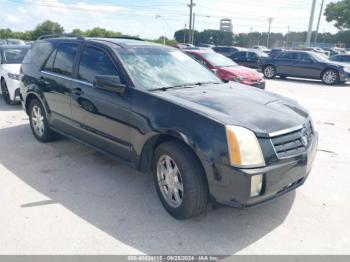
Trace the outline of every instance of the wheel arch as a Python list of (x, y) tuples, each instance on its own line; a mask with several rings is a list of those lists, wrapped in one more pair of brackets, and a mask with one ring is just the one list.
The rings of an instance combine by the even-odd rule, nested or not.
[(45, 110), (45, 114), (48, 115), (49, 112), (47, 108), (46, 104), (40, 96), (34, 92), (31, 92), (26, 95), (24, 106), (25, 104), (25, 110), (28, 115), (29, 113), (29, 106), (32, 100), (37, 99), (40, 101), (43, 106), (44, 110)]
[(327, 67), (321, 71), (320, 78), (322, 81), (322, 77), (324, 73), (328, 70), (332, 70), (337, 72), (338, 77), (339, 79), (339, 69), (338, 69), (334, 67), (329, 66)]

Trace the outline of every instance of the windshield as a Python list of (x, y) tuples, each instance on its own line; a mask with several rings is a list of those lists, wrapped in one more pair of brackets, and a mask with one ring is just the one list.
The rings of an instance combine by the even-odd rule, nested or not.
[(214, 74), (184, 53), (180, 51), (166, 48), (127, 48), (123, 49), (118, 49), (118, 53), (123, 61), (126, 67), (134, 79), (144, 88), (150, 90), (159, 88), (203, 83), (216, 82), (222, 82)]
[(21, 64), (24, 58), (27, 53), (29, 48), (5, 48), (7, 49), (3, 49), (3, 63), (6, 64)]
[(228, 58), (220, 54), (216, 53), (212, 52), (214, 53), (203, 53), (202, 56), (209, 61), (209, 63), (213, 65), (215, 67), (228, 67), (237, 66), (237, 64), (235, 62)]
[(326, 63), (330, 61), (329, 58), (327, 58), (324, 54), (320, 54), (312, 52), (310, 54), (316, 61), (320, 62), (324, 62)]

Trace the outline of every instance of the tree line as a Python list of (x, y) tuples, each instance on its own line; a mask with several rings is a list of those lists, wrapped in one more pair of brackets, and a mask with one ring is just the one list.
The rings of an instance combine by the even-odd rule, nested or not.
[[(195, 44), (201, 44), (199, 43), (218, 45), (237, 45), (245, 47), (250, 47), (254, 45), (266, 45), (268, 34), (264, 32), (257, 32), (233, 34), (232, 32), (225, 32), (218, 30), (213, 30), (209, 29), (200, 32), (195, 30), (194, 34)], [(15, 32), (8, 29), (0, 29), (0, 38), (14, 38), (32, 41), (43, 35), (54, 34), (61, 34), (65, 32), (63, 27), (58, 23), (47, 20), (37, 25), (33, 31)], [(301, 43), (301, 45), (305, 42), (307, 31), (303, 32), (289, 32), (288, 34), (276, 33), (271, 33), (269, 42), (271, 47), (290, 47), (291, 43)], [(343, 29), (334, 34), (328, 33), (318, 33), (318, 42), (328, 43), (333, 44), (342, 43), (349, 47), (350, 45), (350, 30), (345, 30)], [(123, 36), (124, 34), (120, 32), (113, 31), (98, 27), (84, 31), (80, 29), (75, 29), (68, 33), (89, 37), (114, 37)], [(188, 30), (181, 29), (175, 32), (174, 36), (174, 40), (169, 39), (162, 36), (157, 39), (149, 39), (149, 41), (161, 43), (165, 40), (166, 44), (171, 45), (188, 41)]]

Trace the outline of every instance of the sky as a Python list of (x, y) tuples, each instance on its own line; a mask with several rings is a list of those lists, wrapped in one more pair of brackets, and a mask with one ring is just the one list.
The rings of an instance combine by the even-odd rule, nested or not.
[[(0, 0), (0, 28), (9, 28), (14, 31), (20, 31), (33, 30), (37, 24), (48, 19), (60, 23), (68, 33), (75, 28), (86, 30), (95, 27), (101, 27), (126, 34), (139, 36), (143, 38), (154, 39), (162, 35), (173, 38), (174, 32), (189, 25), (189, 10), (188, 5), (190, 0), (96, 0), (82, 0), (78, 1), (66, 0)], [(219, 19), (228, 18), (232, 19), (234, 33), (254, 31), (267, 31), (268, 27), (267, 20), (270, 16), (273, 20), (270, 31), (286, 33), (289, 27), (289, 31), (306, 31), (308, 26), (312, 0), (194, 0), (195, 4), (194, 11), (196, 15), (195, 24), (195, 29), (201, 31), (205, 29), (219, 29)], [(322, 16), (319, 32), (334, 32), (338, 30)], [(313, 29), (316, 26), (322, 0), (317, 0)], [(325, 5), (334, 0), (325, 0)]]

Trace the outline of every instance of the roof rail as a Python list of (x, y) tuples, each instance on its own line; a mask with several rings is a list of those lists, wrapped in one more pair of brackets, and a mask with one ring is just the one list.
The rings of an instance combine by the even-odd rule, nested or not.
[(83, 36), (69, 33), (67, 34), (53, 34), (43, 35), (37, 38), (39, 39), (36, 40), (40, 40), (53, 38), (70, 37), (76, 38), (76, 39), (80, 40), (84, 40), (85, 38)]
[(130, 36), (124, 36), (123, 35), (119, 36), (105, 37), (101, 37), (103, 38), (109, 38), (114, 39), (112, 38), (121, 39), (128, 39), (133, 40), (144, 41), (144, 40), (138, 37)]

